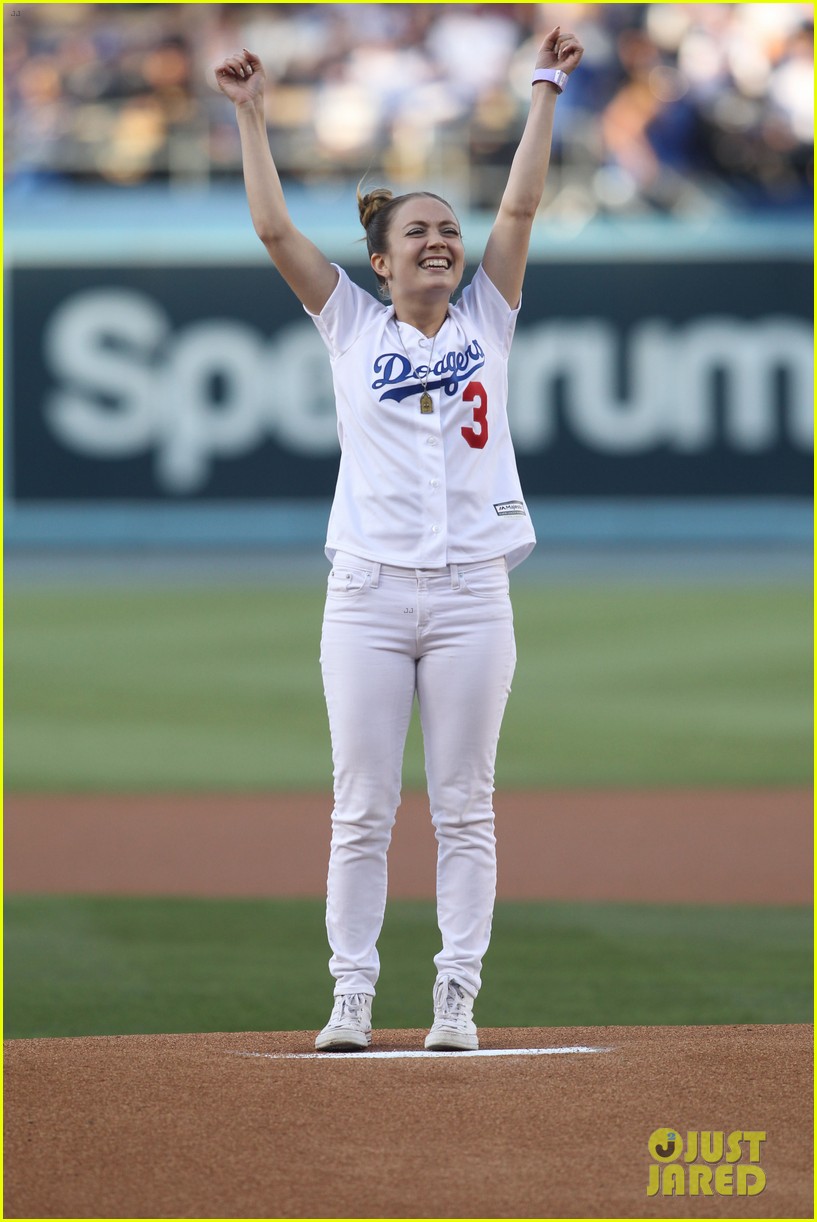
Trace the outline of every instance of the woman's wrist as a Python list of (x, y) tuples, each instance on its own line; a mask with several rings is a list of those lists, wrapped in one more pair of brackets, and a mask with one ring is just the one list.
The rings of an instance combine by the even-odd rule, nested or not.
[(241, 101), (236, 103), (235, 108), (237, 115), (245, 114), (254, 115), (264, 118), (264, 103), (263, 96), (259, 96), (246, 101)]
[(550, 66), (546, 67), (539, 67), (537, 66), (533, 72), (532, 81), (532, 85), (536, 86), (540, 84), (550, 85), (556, 90), (557, 94), (563, 92), (568, 82), (568, 74), (559, 68)]
[(559, 96), (559, 91), (555, 84), (548, 81), (532, 82), (531, 91), (531, 105), (536, 104), (554, 106)]

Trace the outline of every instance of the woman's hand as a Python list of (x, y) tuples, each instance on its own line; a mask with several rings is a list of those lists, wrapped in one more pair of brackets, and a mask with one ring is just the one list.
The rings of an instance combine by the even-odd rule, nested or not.
[(559, 25), (546, 36), (540, 48), (534, 69), (558, 69), (569, 74), (577, 67), (583, 54), (584, 49), (574, 33), (561, 33)]
[(262, 96), (266, 81), (263, 65), (258, 57), (245, 48), (221, 60), (214, 68), (216, 83), (219, 89), (236, 105), (251, 103)]

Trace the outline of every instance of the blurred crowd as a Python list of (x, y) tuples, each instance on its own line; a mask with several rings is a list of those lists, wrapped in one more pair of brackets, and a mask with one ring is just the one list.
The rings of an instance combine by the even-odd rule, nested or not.
[(368, 176), (398, 186), (444, 183), (457, 204), (479, 209), (496, 207), (526, 113), (531, 71), (540, 39), (555, 23), (578, 34), (587, 51), (559, 103), (558, 128), (547, 198), (549, 209), (568, 217), (653, 211), (692, 215), (744, 209), (807, 209), (811, 206), (813, 131), (813, 10), (810, 4), (366, 4), (59, 4), (5, 5), (6, 187), (21, 193), (52, 181), (107, 183), (124, 187), (158, 181), (198, 187), (240, 175), (240, 149), (231, 105), (213, 86), (212, 65), (229, 50), (245, 46), (260, 54), (268, 77), (267, 116), (272, 147), (283, 178), (309, 184)]

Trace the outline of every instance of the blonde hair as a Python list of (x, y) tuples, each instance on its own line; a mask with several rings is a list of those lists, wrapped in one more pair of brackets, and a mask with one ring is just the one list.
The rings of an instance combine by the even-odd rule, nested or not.
[[(369, 256), (386, 253), (388, 249), (388, 237), (391, 220), (397, 207), (408, 199), (416, 197), (430, 197), (444, 204), (455, 215), (453, 208), (446, 200), (432, 192), (424, 191), (414, 191), (395, 197), (389, 188), (379, 187), (362, 195), (358, 184), (357, 197), (360, 221), (366, 232), (367, 249)], [(375, 272), (378, 282), (378, 293), (386, 300), (389, 296), (388, 283), (384, 277)]]

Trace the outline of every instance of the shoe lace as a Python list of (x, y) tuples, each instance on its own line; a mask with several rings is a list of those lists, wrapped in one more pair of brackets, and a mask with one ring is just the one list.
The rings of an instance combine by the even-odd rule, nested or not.
[(356, 1025), (363, 1024), (366, 1004), (366, 995), (361, 993), (356, 994), (343, 994), (336, 999), (332, 1017), (332, 1024), (344, 1025), (349, 1021)]
[(435, 1019), (457, 1028), (467, 1029), (470, 1018), (470, 999), (459, 984), (455, 981), (444, 977), (435, 987), (434, 996)]

